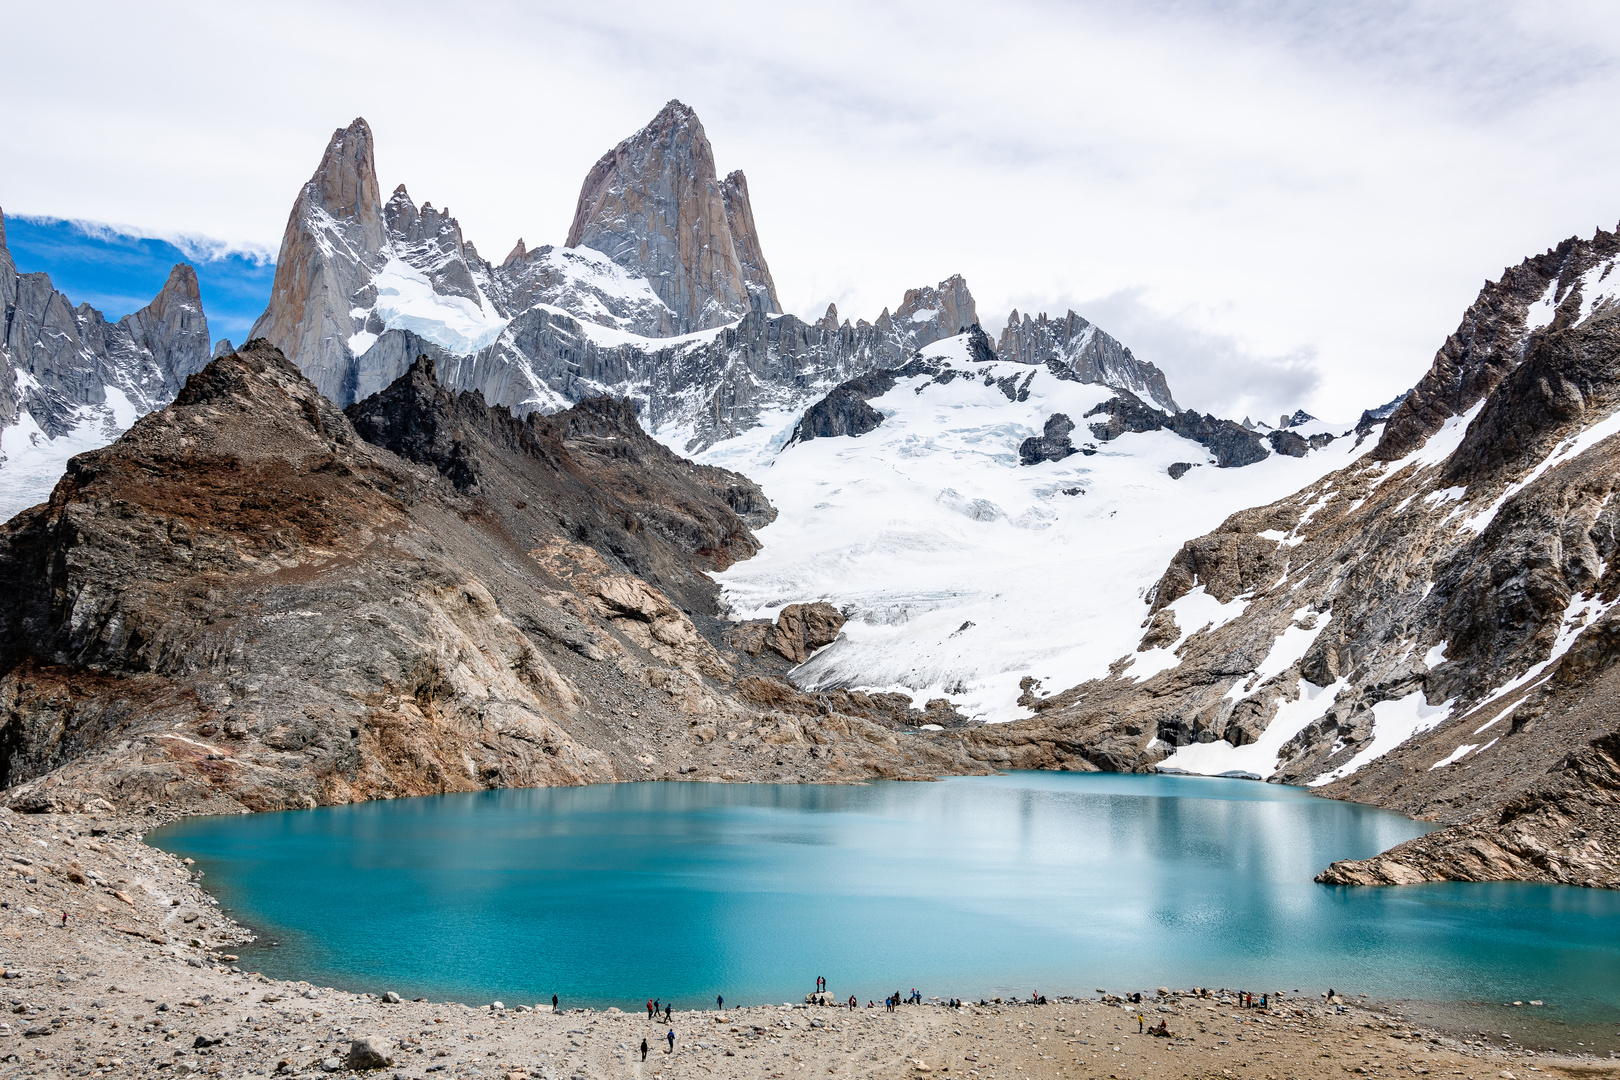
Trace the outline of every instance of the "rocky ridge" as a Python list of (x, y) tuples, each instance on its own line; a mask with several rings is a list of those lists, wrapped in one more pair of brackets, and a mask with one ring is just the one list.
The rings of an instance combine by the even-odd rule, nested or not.
[(152, 303), (112, 324), (88, 304), (74, 306), (43, 273), (19, 274), (5, 242), (4, 216), (0, 213), (0, 449), (0, 476), (14, 496), (0, 503), (0, 514), (8, 515), (31, 500), (39, 486), (35, 472), (59, 473), (59, 463), (89, 440), (106, 442), (138, 417), (168, 402), (189, 375), (201, 369), (210, 358), (209, 333), (193, 267), (178, 263)]
[[(710, 145), (694, 112), (673, 101), (649, 124), (604, 156), (587, 176), (565, 246), (529, 248), (521, 240), (498, 266), (480, 257), (448, 211), (414, 203), (401, 185), (386, 203), (379, 194), (370, 127), (361, 119), (336, 133), (288, 219), (269, 307), (254, 328), (292, 358), (325, 395), (342, 406), (375, 393), (400, 376), (418, 354), (433, 357), (440, 380), (522, 413), (555, 411), (601, 393), (633, 400), (645, 427), (690, 453), (753, 428), (767, 412), (800, 410), (843, 381), (877, 369), (902, 366), (920, 349), (979, 323), (972, 295), (960, 275), (906, 293), (900, 304), (871, 321), (839, 321), (835, 307), (813, 323), (780, 312), (742, 173), (719, 178)], [(1002, 334), (1002, 350), (1025, 363), (1057, 362), (1084, 380), (1118, 385), (1175, 409), (1164, 375), (1073, 312), (1061, 320), (1015, 315)]]
[[(459, 790), (652, 778), (830, 780), (985, 771), (959, 745), (916, 734), (922, 713), (900, 702), (846, 692), (802, 695), (780, 679), (788, 658), (757, 659), (726, 644), (715, 588), (704, 574), (756, 549), (750, 526), (773, 511), (746, 478), (682, 461), (643, 433), (623, 403), (600, 400), (526, 420), (437, 384), (430, 360), (344, 415), (267, 342), (257, 340), (190, 377), (172, 405), (146, 416), (110, 447), (77, 456), (49, 502), (19, 515), (0, 530), (0, 782), (9, 806), (31, 811), (161, 808), (164, 813), (260, 810)], [(827, 617), (811, 612), (772, 628), (791, 654), (826, 631)]]
[(1112, 675), (1050, 696), (1026, 695), (1039, 723), (1067, 736), (1086, 760), (1106, 768), (1230, 773), (1311, 785), (1326, 796), (1376, 803), (1449, 826), (1364, 863), (1335, 865), (1322, 880), (1341, 883), (1516, 879), (1620, 887), (1620, 784), (1611, 696), (1620, 627), (1611, 613), (1618, 597), (1615, 478), (1620, 447), (1620, 238), (1603, 230), (1590, 239), (1571, 239), (1487, 284), (1418, 387), (1392, 410), (1376, 441), (1350, 465), (1282, 501), (1233, 514), (1217, 531), (1187, 542), (1156, 585), (1139, 651), (1118, 660)]

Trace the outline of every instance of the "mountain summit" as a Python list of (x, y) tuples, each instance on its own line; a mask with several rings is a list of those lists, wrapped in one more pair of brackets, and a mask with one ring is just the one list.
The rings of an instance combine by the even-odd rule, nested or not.
[(781, 310), (755, 229), (745, 176), (739, 171), (719, 180), (711, 146), (695, 111), (679, 101), (670, 101), (653, 121), (604, 155), (586, 176), (565, 246), (594, 248), (652, 284), (654, 291), (675, 312), (681, 332), (711, 328), (731, 322), (755, 306), (773, 314)]
[[(743, 173), (719, 177), (710, 143), (694, 110), (672, 100), (653, 120), (601, 158), (586, 176), (565, 246), (530, 247), (519, 239), (499, 265), (482, 258), (447, 210), (414, 201), (401, 184), (383, 201), (375, 172), (372, 131), (362, 118), (334, 132), (317, 168), (295, 201), (281, 248), (270, 304), (251, 334), (276, 344), (329, 399), (343, 406), (378, 392), (403, 375), (417, 356), (427, 355), (447, 388), (477, 392), (521, 415), (555, 412), (600, 393), (631, 400), (649, 433), (690, 453), (800, 411), (849, 378), (906, 364), (920, 349), (978, 328), (977, 308), (961, 275), (906, 292), (900, 304), (873, 320), (839, 321), (834, 309), (812, 324), (783, 313), (764, 254)], [(1128, 391), (1164, 410), (1178, 409), (1161, 372), (1073, 312), (1059, 320), (1014, 316), (995, 351), (1017, 363), (1057, 365), (1078, 380)]]

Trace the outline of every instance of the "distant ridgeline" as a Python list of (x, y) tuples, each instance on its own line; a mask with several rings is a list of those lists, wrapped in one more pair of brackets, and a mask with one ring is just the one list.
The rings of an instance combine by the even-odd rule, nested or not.
[[(296, 200), (281, 248), (270, 305), (253, 331), (278, 345), (333, 401), (346, 405), (388, 386), (419, 354), (431, 355), (446, 386), (481, 391), (487, 401), (519, 412), (552, 411), (601, 392), (634, 400), (644, 427), (691, 452), (754, 427), (762, 410), (800, 409), (850, 377), (907, 362), (917, 349), (979, 324), (975, 303), (962, 277), (908, 291), (897, 308), (872, 321), (840, 322), (833, 306), (815, 323), (782, 313), (755, 224), (743, 172), (720, 177), (704, 129), (692, 109), (672, 100), (649, 124), (599, 159), (586, 178), (565, 246), (528, 249), (521, 239), (499, 265), (482, 258), (447, 211), (414, 203), (401, 184), (384, 203), (376, 179), (371, 130), (362, 119), (335, 133), (319, 166)], [(1119, 387), (1173, 412), (1177, 407), (1162, 373), (1077, 314), (1052, 319), (1013, 313), (997, 345), (998, 355), (1030, 364), (1056, 362), (1084, 380)]]
[[(319, 165), (294, 202), (275, 267), (269, 304), (248, 335), (272, 341), (336, 404), (347, 405), (386, 388), (421, 354), (431, 357), (445, 386), (473, 390), (520, 415), (555, 412), (596, 394), (631, 399), (644, 426), (664, 442), (692, 454), (746, 432), (768, 413), (797, 412), (851, 378), (905, 365), (919, 349), (980, 326), (974, 299), (960, 275), (911, 291), (873, 321), (840, 319), (834, 306), (813, 323), (782, 313), (741, 170), (721, 178), (701, 123), (691, 108), (672, 100), (650, 123), (605, 154), (586, 176), (565, 245), (528, 248), (521, 239), (498, 264), (482, 258), (448, 211), (413, 201), (402, 184), (384, 201), (376, 177), (372, 133), (363, 118), (334, 133)], [(56, 297), (42, 274), (19, 288), (8, 257), (5, 352), (0, 358), (0, 468), (7, 476), (4, 515), (45, 497), (69, 455), (104, 444), (138, 416), (172, 399), (181, 380), (208, 359), (206, 324), (191, 267), (182, 267), (154, 303), (102, 334), (97, 313)], [(1180, 411), (1162, 372), (1073, 311), (1057, 318), (1013, 312), (991, 347), (996, 359), (1050, 367), (1076, 380), (1115, 388), (1156, 416), (1136, 420), (1181, 431)], [(49, 345), (29, 329), (50, 326)], [(1256, 461), (1270, 448), (1237, 454)]]

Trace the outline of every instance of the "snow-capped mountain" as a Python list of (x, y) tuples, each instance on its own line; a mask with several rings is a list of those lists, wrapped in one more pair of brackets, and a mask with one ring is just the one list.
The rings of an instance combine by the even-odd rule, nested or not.
[[(807, 689), (857, 687), (905, 690), (919, 699), (947, 697), (967, 715), (1002, 721), (1025, 715), (1031, 678), (1050, 689), (1101, 676), (1138, 641), (1154, 581), (1188, 535), (1217, 525), (1233, 508), (1278, 498), (1371, 450), (1343, 426), (1307, 421), (1292, 430), (1310, 453), (1286, 454), (1232, 422), (1179, 414), (1217, 427), (1217, 439), (1100, 382), (1083, 381), (1062, 362), (1031, 364), (998, 357), (982, 334), (972, 332), (925, 345), (913, 361), (847, 382), (805, 413), (789, 409), (761, 414), (760, 426), (698, 454), (697, 460), (745, 473), (761, 485), (780, 515), (758, 533), (764, 550), (718, 576), (735, 618), (771, 618), (790, 602), (828, 600), (850, 617), (839, 639), (793, 672), (794, 682)], [(1252, 465), (1219, 467), (1232, 439), (1243, 440)], [(1117, 429), (1121, 405), (1157, 422)]]
[(773, 314), (781, 311), (756, 231), (745, 176), (739, 169), (719, 181), (711, 148), (694, 110), (674, 100), (651, 123), (602, 157), (587, 175), (564, 247), (598, 250), (649, 283), (673, 315), (675, 332), (714, 328), (734, 321), (754, 307)]
[(70, 456), (111, 442), (141, 416), (171, 401), (188, 375), (200, 370), (210, 359), (209, 332), (192, 266), (177, 264), (152, 303), (112, 324), (86, 303), (76, 307), (41, 273), (19, 274), (5, 242), (4, 215), (0, 214), (0, 417), (0, 521), (48, 497)]
[[(446, 386), (477, 391), (520, 414), (552, 411), (602, 392), (635, 401), (643, 425), (688, 452), (751, 430), (764, 415), (807, 405), (842, 381), (867, 371), (903, 364), (917, 349), (960, 333), (980, 321), (972, 296), (961, 276), (907, 292), (899, 306), (871, 321), (839, 321), (835, 307), (813, 323), (781, 313), (741, 171), (719, 179), (711, 147), (693, 110), (671, 101), (652, 121), (603, 157), (587, 175), (565, 246), (530, 249), (521, 240), (498, 266), (482, 258), (447, 211), (414, 203), (401, 185), (385, 204), (376, 179), (371, 129), (362, 119), (335, 133), (316, 171), (295, 202), (284, 238), (269, 306), (253, 330), (279, 347), (333, 400), (343, 405), (385, 388), (420, 354), (429, 354)], [(1004, 358), (1029, 364), (1056, 361), (1081, 379), (1127, 389), (1173, 413), (1177, 407), (1162, 373), (1072, 311), (1059, 320), (1014, 314), (999, 340)]]

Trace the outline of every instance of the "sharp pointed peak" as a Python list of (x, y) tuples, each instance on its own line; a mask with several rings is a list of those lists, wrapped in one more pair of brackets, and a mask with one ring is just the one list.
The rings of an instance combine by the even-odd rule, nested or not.
[(174, 265), (167, 278), (162, 292), (169, 292), (173, 288), (184, 292), (192, 297), (200, 298), (199, 282), (194, 268), (191, 264), (182, 262)]

